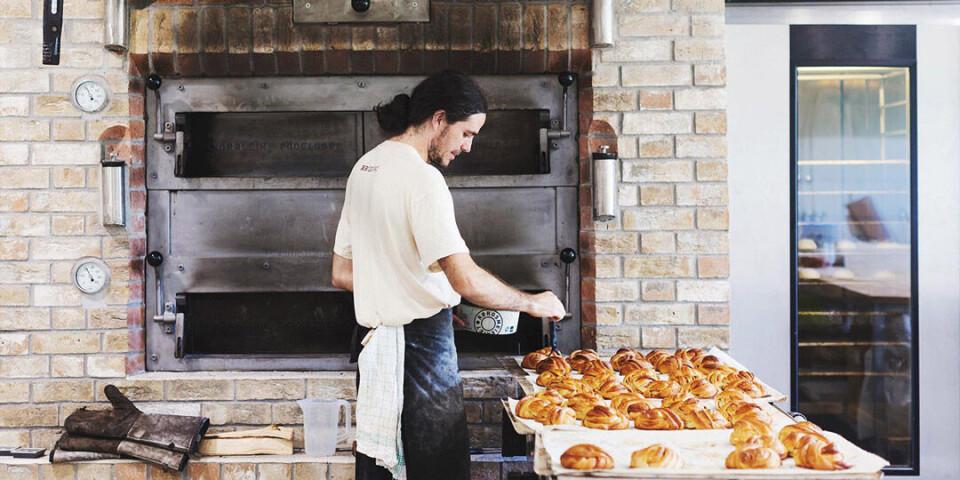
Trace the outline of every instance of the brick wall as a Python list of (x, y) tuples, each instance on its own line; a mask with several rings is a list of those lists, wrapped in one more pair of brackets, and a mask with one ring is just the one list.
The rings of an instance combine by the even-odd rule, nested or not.
[[(615, 47), (598, 52), (592, 74), (592, 120), (588, 125), (588, 152), (597, 151), (602, 143), (619, 153), (622, 165), (619, 195), (620, 217), (613, 223), (593, 224), (588, 206), (590, 189), (581, 189), (581, 245), (584, 275), (583, 290), (585, 339), (594, 327), (596, 347), (607, 351), (622, 346), (650, 348), (729, 346), (728, 215), (724, 41), (724, 0), (622, 0), (617, 3), (618, 34)], [(589, 166), (585, 164), (580, 177), (589, 179)]]
[[(118, 56), (102, 50), (104, 0), (66, 0), (62, 66), (40, 66), (42, 0), (5, 0), (0, 3), (0, 413), (0, 444), (51, 446), (65, 417), (79, 406), (102, 404), (102, 386), (113, 381), (147, 406), (210, 416), (218, 429), (274, 423), (299, 426), (296, 399), (308, 395), (353, 397), (351, 380), (309, 373), (261, 378), (262, 394), (250, 396), (246, 377), (226, 374), (144, 374), (143, 256), (145, 247), (143, 77), (153, 71), (165, 76), (387, 74), (423, 74), (450, 67), (476, 73), (539, 73), (571, 70), (580, 74), (581, 243), (584, 345), (607, 349), (729, 345), (725, 92), (722, 0), (618, 0), (618, 46), (592, 52), (588, 47), (588, 1), (432, 1), (432, 22), (424, 25), (334, 26), (292, 26), (290, 1), (160, 0), (149, 8), (131, 12), (130, 56)], [(509, 381), (497, 372), (467, 372), (467, 412), (474, 446), (499, 446), (499, 407), (495, 399), (510, 392)], [(596, 225), (591, 221), (590, 153), (607, 143), (622, 158), (621, 214), (616, 222)], [(102, 227), (99, 215), (99, 161), (104, 152), (115, 152), (129, 164), (128, 227)], [(104, 259), (112, 269), (112, 285), (104, 296), (83, 298), (70, 283), (70, 270), (78, 258), (88, 255)], [(69, 90), (84, 75), (101, 75), (114, 91), (112, 105), (101, 114), (82, 115), (70, 104)]]

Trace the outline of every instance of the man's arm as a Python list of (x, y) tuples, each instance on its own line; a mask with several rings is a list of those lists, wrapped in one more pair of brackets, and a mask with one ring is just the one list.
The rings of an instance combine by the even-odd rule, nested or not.
[(350, 291), (353, 292), (353, 270), (352, 261), (335, 253), (333, 254), (332, 271), (332, 283), (334, 287)]
[(475, 304), (485, 308), (522, 311), (536, 317), (548, 318), (552, 321), (560, 320), (565, 315), (565, 309), (557, 297), (551, 292), (536, 294), (528, 294), (508, 285), (476, 264), (468, 253), (458, 253), (439, 259), (439, 263), (452, 286), (462, 297)]

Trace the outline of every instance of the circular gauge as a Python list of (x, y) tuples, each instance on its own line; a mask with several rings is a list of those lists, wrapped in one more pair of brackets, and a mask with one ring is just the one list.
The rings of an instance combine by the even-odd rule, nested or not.
[(92, 258), (86, 258), (80, 260), (74, 268), (72, 277), (75, 285), (81, 292), (89, 294), (97, 293), (103, 290), (107, 285), (109, 281), (109, 270), (106, 264), (98, 259)]
[(99, 82), (92, 80), (86, 80), (79, 83), (74, 91), (74, 100), (77, 106), (83, 111), (89, 113), (97, 112), (104, 109), (108, 100), (108, 95), (106, 87)]

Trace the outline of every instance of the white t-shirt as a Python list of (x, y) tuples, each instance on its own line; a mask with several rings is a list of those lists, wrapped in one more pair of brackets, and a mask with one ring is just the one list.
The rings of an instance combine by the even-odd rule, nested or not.
[(425, 162), (413, 146), (389, 140), (382, 143), (362, 157), (353, 168), (347, 182), (345, 200), (335, 239), (334, 253), (352, 260), (355, 312), (359, 324), (372, 328), (382, 325), (405, 325), (416, 319), (429, 317), (441, 310), (460, 303), (460, 295), (453, 289), (437, 261), (452, 254), (469, 251), (456, 224), (451, 194), (441, 173), (433, 166)]

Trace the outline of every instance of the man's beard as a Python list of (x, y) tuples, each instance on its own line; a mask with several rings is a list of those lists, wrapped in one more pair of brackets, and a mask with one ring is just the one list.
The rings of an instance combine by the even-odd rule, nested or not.
[(442, 153), (440, 151), (440, 140), (444, 138), (449, 128), (449, 126), (443, 129), (438, 136), (431, 140), (428, 150), (428, 162), (432, 165), (439, 169), (445, 168), (449, 165), (443, 165)]

